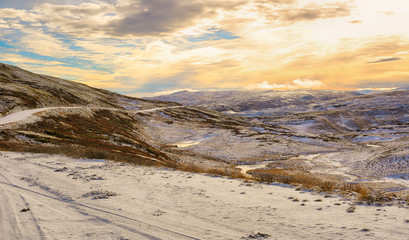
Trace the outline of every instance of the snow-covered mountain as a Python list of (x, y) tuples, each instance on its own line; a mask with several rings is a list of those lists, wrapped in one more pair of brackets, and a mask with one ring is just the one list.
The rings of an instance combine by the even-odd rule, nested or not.
[[(321, 90), (289, 90), (287, 91), (203, 91), (195, 92), (183, 91), (174, 93), (169, 95), (146, 98), (153, 100), (171, 101), (189, 106), (197, 106), (211, 109), (225, 113), (240, 116), (252, 117), (273, 123), (280, 123), (284, 124), (293, 122), (310, 121), (312, 120), (320, 124), (322, 134), (335, 132), (339, 133), (360, 130), (368, 128), (391, 124), (400, 125), (404, 125), (408, 122), (409, 118), (407, 114), (409, 111), (409, 90), (404, 90), (377, 92), (369, 94), (362, 94), (351, 91)], [(309, 128), (313, 133), (315, 129)]]
[[(278, 128), (296, 135), (290, 138), (296, 141), (307, 143), (311, 146), (318, 144), (313, 139), (324, 139), (328, 145), (340, 144), (346, 148), (352, 147), (351, 155), (356, 160), (348, 163), (355, 168), (364, 168), (360, 174), (364, 172), (374, 174), (378, 176), (387, 176), (391, 174), (409, 174), (409, 156), (406, 149), (406, 142), (409, 138), (409, 90), (386, 91), (367, 94), (361, 94), (356, 92), (328, 90), (291, 90), (287, 91), (205, 91), (194, 92), (184, 91), (164, 96), (152, 97), (148, 99), (171, 101), (191, 106), (207, 107), (221, 112), (237, 116), (246, 116), (267, 126)], [(298, 144), (288, 144), (291, 152), (297, 149)], [(264, 128), (258, 128), (261, 135), (269, 131)], [(340, 161), (327, 156), (325, 161)], [(345, 157), (350, 155), (342, 151)]]
[(357, 92), (329, 90), (297, 90), (277, 91), (269, 90), (267, 91), (194, 91), (196, 92), (185, 91), (177, 92), (172, 94), (147, 98), (145, 99), (177, 102), (189, 106), (199, 106), (223, 112), (227, 112), (239, 114), (263, 113), (294, 112), (318, 106), (322, 103), (329, 100), (347, 98), (362, 95)]

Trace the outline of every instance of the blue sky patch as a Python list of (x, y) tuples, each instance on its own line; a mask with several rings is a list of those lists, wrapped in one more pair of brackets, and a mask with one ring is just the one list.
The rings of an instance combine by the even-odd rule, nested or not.
[(231, 40), (239, 38), (240, 37), (236, 36), (232, 33), (224, 30), (218, 29), (210, 29), (208, 30), (212, 30), (212, 32), (206, 33), (200, 36), (196, 37), (190, 37), (187, 39), (191, 42), (198, 42), (211, 41), (224, 39)]

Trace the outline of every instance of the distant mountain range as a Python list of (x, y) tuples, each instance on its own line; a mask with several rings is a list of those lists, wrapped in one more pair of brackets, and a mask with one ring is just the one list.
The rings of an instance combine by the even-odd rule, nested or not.
[(335, 99), (340, 99), (360, 96), (361, 94), (349, 91), (323, 90), (299, 90), (277, 91), (270, 90), (266, 91), (199, 91), (195, 92), (185, 91), (177, 92), (169, 95), (150, 97), (145, 99), (176, 102), (189, 106), (198, 106), (211, 109), (218, 111), (236, 114), (245, 114), (249, 115), (257, 113), (277, 113), (303, 111), (309, 108), (319, 107), (323, 102)]
[(321, 90), (298, 90), (276, 91), (271, 90), (267, 91), (182, 91), (167, 95), (145, 98), (151, 100), (156, 100), (174, 102), (189, 106), (196, 106), (211, 109), (225, 113), (241, 116), (281, 119), (291, 117), (293, 119), (300, 115), (332, 116), (335, 114), (352, 115), (361, 119), (364, 118), (368, 121), (373, 123), (386, 121), (404, 124), (409, 119), (406, 114), (409, 113), (409, 99), (408, 90), (384, 91), (375, 91), (372, 93), (364, 94), (353, 91)]

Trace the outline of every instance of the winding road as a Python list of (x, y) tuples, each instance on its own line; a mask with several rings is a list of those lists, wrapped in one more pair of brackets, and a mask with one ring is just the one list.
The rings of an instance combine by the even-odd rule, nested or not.
[(174, 108), (181, 108), (185, 106), (171, 106), (169, 107), (164, 107), (156, 108), (141, 110), (126, 110), (115, 108), (107, 108), (85, 107), (55, 107), (41, 108), (26, 110), (21, 111), (10, 114), (2, 118), (0, 118), (0, 126), (3, 125), (21, 122), (28, 119), (34, 115), (38, 113), (44, 112), (52, 110), (65, 109), (80, 109), (85, 108), (94, 109), (115, 110), (119, 110), (131, 112), (136, 113), (144, 113), (157, 111)]

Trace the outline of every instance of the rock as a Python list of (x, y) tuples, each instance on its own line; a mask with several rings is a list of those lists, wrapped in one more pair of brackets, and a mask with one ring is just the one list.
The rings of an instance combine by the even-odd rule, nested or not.
[(352, 206), (346, 209), (347, 214), (348, 213), (352, 213), (355, 212), (356, 208), (355, 206)]
[(24, 208), (19, 212), (27, 212), (31, 210), (28, 208)]

